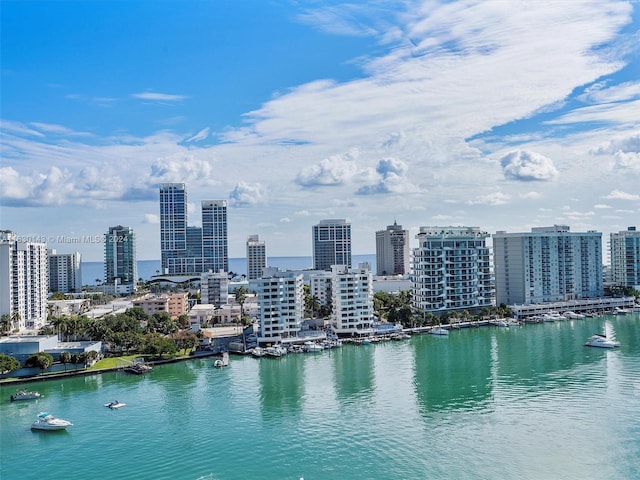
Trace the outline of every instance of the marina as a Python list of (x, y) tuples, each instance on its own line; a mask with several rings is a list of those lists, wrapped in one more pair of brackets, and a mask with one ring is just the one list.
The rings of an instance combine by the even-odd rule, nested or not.
[[(640, 439), (637, 412), (640, 406), (640, 317), (638, 313), (522, 325), (517, 328), (464, 328), (451, 330), (446, 342), (431, 335), (416, 335), (400, 340), (345, 345), (311, 354), (285, 355), (277, 359), (232, 355), (227, 368), (214, 368), (212, 357), (159, 365), (143, 376), (119, 371), (37, 382), (42, 397), (28, 402), (10, 402), (9, 397), (16, 387), (2, 386), (0, 408), (1, 478), (45, 478), (54, 470), (59, 478), (91, 478), (107, 465), (112, 478), (138, 480), (213, 478), (217, 480), (246, 479), (425, 479), (472, 478), (539, 479), (640, 478)], [(30, 428), (34, 417), (44, 411), (72, 419), (74, 426), (63, 432), (34, 434)], [(621, 345), (614, 349), (586, 348), (583, 343), (595, 332), (604, 332)], [(126, 401), (127, 407), (112, 411), (102, 405), (115, 397)], [(47, 464), (38, 461), (46, 450)], [(599, 465), (596, 478), (592, 466)]]

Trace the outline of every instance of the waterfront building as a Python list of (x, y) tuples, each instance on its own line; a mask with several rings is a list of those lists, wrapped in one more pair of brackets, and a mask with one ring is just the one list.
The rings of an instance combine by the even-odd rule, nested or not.
[(206, 304), (196, 304), (189, 310), (188, 317), (191, 331), (196, 332), (201, 329), (212, 325), (216, 308), (214, 305)]
[(494, 305), (494, 289), (489, 250), (485, 241), (490, 235), (476, 227), (448, 227), (421, 227), (416, 237), (419, 244), (413, 251), (412, 300), (413, 307), (423, 312), (440, 312), (475, 309)]
[(259, 234), (248, 236), (246, 244), (246, 254), (247, 276), (247, 280), (251, 281), (260, 278), (262, 275), (263, 270), (266, 266), (266, 247), (265, 242), (259, 240)]
[(182, 274), (184, 269), (179, 259), (187, 257), (187, 193), (184, 183), (164, 183), (159, 185), (160, 203), (160, 228), (161, 260), (162, 274)]
[(611, 281), (614, 285), (626, 287), (631, 287), (640, 290), (640, 232), (633, 226), (624, 231), (610, 234)]
[(351, 268), (351, 225), (344, 219), (330, 219), (321, 221), (312, 227), (313, 251), (313, 270), (331, 270), (332, 265), (345, 265)]
[(532, 228), (530, 233), (507, 233), (499, 230), (493, 237), (494, 263), (496, 287), (496, 303), (501, 304), (531, 304), (601, 297), (603, 293), (602, 250), (602, 236), (600, 232), (571, 232), (568, 225), (555, 225), (551, 227)]
[(135, 299), (132, 302), (132, 306), (141, 308), (147, 315), (152, 315), (156, 313), (167, 312), (174, 320), (182, 315), (187, 313), (188, 309), (188, 293), (184, 292), (182, 293), (155, 295), (145, 295), (144, 297)]
[(333, 265), (331, 270), (332, 280), (331, 288), (332, 298), (332, 307), (331, 326), (334, 333), (341, 337), (352, 337), (367, 336), (373, 333), (374, 314), (373, 303), (372, 274), (368, 268), (351, 268), (345, 265)]
[(323, 271), (314, 273), (309, 276), (309, 294), (316, 299), (320, 306), (327, 306), (331, 304), (332, 298), (331, 288), (332, 284), (332, 273), (330, 272)]
[(0, 313), (9, 315), (11, 323), (10, 330), (36, 330), (44, 325), (47, 319), (48, 270), (47, 249), (45, 243), (23, 241), (12, 231), (3, 229), (0, 233)]
[(410, 260), (409, 231), (402, 228), (402, 226), (394, 222), (394, 224), (387, 226), (386, 230), (381, 230), (376, 232), (376, 256), (377, 270), (377, 276), (404, 275), (409, 274)]
[(227, 273), (223, 271), (213, 272), (210, 271), (201, 275), (200, 285), (201, 293), (201, 302), (205, 304), (210, 304), (219, 308), (223, 305), (228, 303), (229, 297), (229, 284), (230, 282)]
[(137, 280), (137, 266), (135, 242), (135, 235), (132, 228), (119, 225), (114, 227), (110, 227), (106, 234), (104, 244), (104, 265), (105, 277), (103, 286), (105, 292), (117, 294), (129, 294), (135, 292)]
[(62, 253), (58, 254), (55, 249), (50, 249), (48, 253), (49, 291), (53, 293), (57, 292), (68, 293), (80, 292), (82, 288), (81, 263), (81, 253), (77, 252), (73, 253)]
[(302, 275), (291, 272), (282, 272), (275, 268), (265, 268), (263, 276), (255, 281), (259, 310), (258, 316), (259, 322), (258, 340), (259, 344), (277, 343), (297, 337), (300, 330), (303, 318), (304, 293)]

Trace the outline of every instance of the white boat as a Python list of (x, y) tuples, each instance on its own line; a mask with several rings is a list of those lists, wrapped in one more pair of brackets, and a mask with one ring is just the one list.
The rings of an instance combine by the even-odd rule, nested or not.
[(615, 341), (608, 339), (607, 335), (601, 334), (593, 334), (588, 340), (585, 344), (585, 346), (605, 348), (612, 348), (620, 346), (620, 342)]
[(41, 398), (43, 396), (39, 392), (35, 391), (29, 391), (25, 389), (17, 389), (16, 394), (10, 396), (10, 400), (12, 401), (25, 400)]
[(497, 319), (490, 321), (491, 324), (500, 327), (507, 327), (509, 326), (506, 319), (500, 318), (502, 319)]
[(308, 341), (304, 343), (304, 350), (307, 352), (320, 352), (324, 350), (323, 346), (315, 342), (309, 341)]
[(264, 357), (266, 354), (266, 350), (260, 347), (256, 347), (252, 349), (252, 356), (257, 357)]
[(266, 356), (276, 357), (280, 357), (286, 354), (287, 352), (286, 348), (283, 347), (279, 345), (273, 345), (275, 346), (270, 346), (266, 347), (265, 352)]
[(585, 315), (581, 314), (572, 311), (568, 311), (563, 313), (564, 316), (569, 319), (580, 319), (585, 317)]
[(224, 366), (224, 362), (220, 359), (216, 359), (213, 364), (214, 367), (216, 368), (220, 368)]
[(434, 335), (445, 336), (449, 335), (449, 330), (441, 327), (435, 327), (437, 328), (432, 328), (429, 332), (429, 334)]
[(522, 325), (520, 321), (519, 321), (514, 318), (509, 318), (506, 320), (507, 326), (511, 327), (512, 326), (520, 326)]
[(45, 412), (41, 412), (31, 426), (31, 429), (38, 430), (63, 430), (68, 427), (73, 425), (73, 423), (67, 420), (57, 418), (50, 414)]
[(109, 403), (103, 405), (111, 409), (117, 409), (126, 406), (126, 404), (118, 401), (116, 400), (113, 401)]

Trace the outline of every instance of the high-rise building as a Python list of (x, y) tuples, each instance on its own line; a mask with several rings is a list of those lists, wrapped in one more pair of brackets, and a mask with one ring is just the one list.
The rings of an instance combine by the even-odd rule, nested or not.
[(555, 225), (551, 227), (532, 228), (530, 233), (507, 233), (499, 230), (493, 237), (494, 266), (496, 286), (496, 303), (501, 304), (531, 304), (600, 297), (603, 293), (602, 252), (601, 232), (571, 232), (568, 225)]
[(374, 321), (372, 274), (368, 268), (350, 268), (344, 265), (333, 265), (331, 272), (331, 279), (332, 309), (331, 325), (334, 333), (341, 337), (351, 337), (366, 336), (371, 335)]
[(424, 312), (443, 312), (451, 310), (462, 310), (479, 307), (488, 307), (494, 305), (494, 289), (490, 263), (490, 252), (485, 240), (490, 236), (476, 227), (448, 227), (422, 227), (416, 236), (419, 246), (413, 249), (412, 303), (415, 308)]
[(80, 252), (61, 254), (56, 253), (56, 250), (48, 250), (49, 276), (49, 291), (53, 293), (58, 292), (67, 293), (80, 292), (82, 288), (81, 265), (81, 256)]
[(292, 272), (281, 272), (274, 268), (266, 268), (262, 277), (255, 281), (259, 310), (259, 327), (258, 340), (259, 344), (277, 343), (290, 338), (298, 336), (303, 318), (303, 275)]
[(0, 313), (9, 315), (11, 323), (11, 330), (37, 330), (47, 322), (48, 271), (47, 249), (45, 243), (22, 241), (13, 231), (3, 229), (0, 233)]
[(227, 222), (227, 200), (204, 200), (201, 202), (202, 214), (202, 244), (203, 272), (212, 271), (221, 271), (228, 272), (228, 245)]
[(201, 294), (201, 303), (213, 305), (219, 308), (228, 303), (229, 293), (229, 279), (227, 274), (223, 271), (214, 272), (210, 271), (202, 274), (200, 282)]
[(402, 226), (394, 222), (394, 224), (387, 226), (386, 230), (381, 230), (376, 232), (376, 251), (377, 275), (404, 275), (409, 273), (410, 258), (409, 239), (409, 230), (402, 230)]
[(187, 251), (187, 195), (184, 183), (164, 183), (159, 185), (160, 195), (160, 227), (161, 261), (162, 273), (171, 274), (192, 273), (196, 270), (186, 273), (184, 264), (179, 260), (188, 256)]
[(266, 247), (265, 242), (259, 240), (259, 234), (248, 236), (246, 244), (246, 254), (247, 276), (247, 280), (251, 281), (260, 278), (262, 275), (263, 270), (266, 266)]
[(105, 276), (104, 284), (109, 292), (117, 293), (131, 293), (135, 291), (137, 280), (137, 269), (135, 239), (135, 234), (131, 228), (118, 225), (108, 229), (104, 240)]
[(316, 270), (331, 270), (332, 265), (345, 265), (351, 268), (351, 225), (344, 219), (332, 219), (330, 220), (322, 220), (319, 224), (312, 226), (313, 248), (313, 268)]
[(173, 275), (200, 273), (211, 271), (228, 270), (227, 209), (227, 200), (206, 200), (201, 202), (202, 210), (202, 227), (189, 226), (187, 220), (187, 195), (185, 185), (181, 183), (166, 183), (160, 185), (160, 219), (161, 241), (161, 257), (162, 273)]
[(640, 290), (640, 233), (635, 227), (630, 227), (625, 231), (610, 234), (611, 279), (612, 283), (619, 286), (630, 287)]

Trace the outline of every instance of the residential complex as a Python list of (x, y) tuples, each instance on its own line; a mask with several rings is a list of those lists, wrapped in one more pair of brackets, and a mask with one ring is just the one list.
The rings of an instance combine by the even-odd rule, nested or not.
[(227, 273), (223, 271), (217, 272), (207, 272), (202, 274), (200, 282), (201, 296), (201, 303), (214, 305), (219, 308), (223, 305), (228, 303), (229, 295), (229, 279)]
[(331, 326), (334, 333), (341, 337), (356, 337), (369, 335), (373, 332), (372, 328), (374, 323), (373, 300), (372, 275), (368, 268), (350, 268), (345, 265), (333, 265), (331, 273), (331, 284), (332, 306)]
[(45, 243), (41, 243), (20, 241), (15, 233), (9, 230), (1, 230), (0, 235), (0, 313), (9, 315), (11, 323), (11, 330), (38, 329), (45, 324), (47, 317), (48, 273), (47, 248)]
[(494, 263), (496, 286), (496, 303), (501, 304), (529, 304), (601, 297), (603, 293), (602, 252), (602, 234), (594, 231), (584, 232), (571, 232), (568, 225), (555, 225), (551, 227), (532, 228), (531, 233), (507, 233), (499, 230), (493, 237)]
[(49, 288), (49, 291), (53, 293), (58, 292), (67, 293), (80, 292), (82, 288), (81, 261), (81, 255), (79, 252), (71, 253), (56, 253), (56, 250), (52, 249), (48, 251)]
[(265, 242), (259, 240), (259, 235), (251, 235), (247, 237), (246, 248), (247, 280), (251, 281), (260, 278), (262, 275), (263, 270), (266, 266), (266, 247)]
[(377, 269), (376, 271), (378, 276), (393, 275), (405, 275), (409, 273), (410, 265), (410, 254), (409, 231), (404, 229), (394, 221), (394, 224), (387, 226), (386, 230), (381, 230), (376, 232), (376, 257)]
[(640, 290), (640, 232), (635, 227), (628, 227), (627, 231), (622, 231), (615, 233), (611, 233), (610, 238), (611, 282), (615, 285), (626, 287), (631, 287)]
[(481, 307), (488, 307), (494, 304), (494, 288), (491, 270), (490, 253), (485, 241), (490, 235), (476, 227), (449, 227), (421, 227), (416, 237), (420, 245), (413, 250), (412, 303), (415, 308), (424, 312), (441, 312), (453, 310), (464, 310)]
[(258, 343), (277, 343), (297, 336), (300, 330), (303, 317), (303, 275), (290, 272), (281, 272), (274, 268), (266, 268), (262, 277), (255, 282), (257, 296), (260, 307), (258, 315), (259, 323)]
[(159, 185), (160, 199), (160, 233), (162, 273), (172, 275), (189, 274), (223, 270), (228, 272), (227, 200), (205, 200), (201, 201), (202, 227), (189, 226), (187, 219), (187, 193), (184, 183), (165, 183)]
[(106, 234), (104, 244), (104, 266), (105, 276), (103, 286), (106, 292), (118, 294), (129, 294), (135, 291), (138, 279), (137, 274), (137, 264), (135, 242), (135, 235), (131, 227), (118, 226), (109, 228)]
[(146, 314), (151, 315), (158, 313), (165, 312), (169, 314), (174, 320), (188, 312), (188, 292), (158, 295), (147, 295), (141, 298), (135, 299), (132, 303), (134, 307), (140, 307)]
[(322, 220), (319, 224), (312, 226), (313, 269), (318, 270), (331, 270), (332, 265), (342, 265), (351, 266), (351, 224), (347, 223), (345, 219), (333, 219), (331, 220)]

